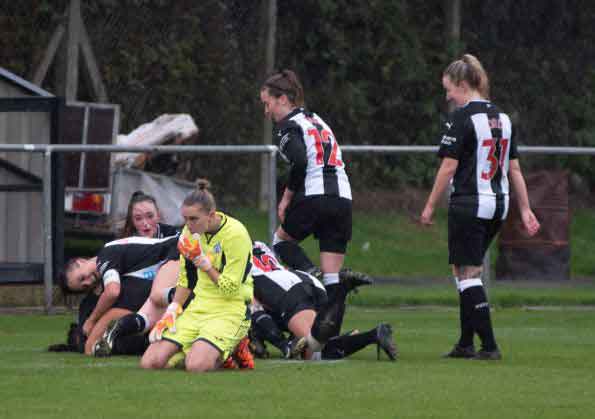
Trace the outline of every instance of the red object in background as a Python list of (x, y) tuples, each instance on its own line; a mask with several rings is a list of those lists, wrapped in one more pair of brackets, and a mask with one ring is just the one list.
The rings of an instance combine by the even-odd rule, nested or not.
[(104, 213), (104, 198), (101, 194), (85, 192), (75, 192), (73, 195), (72, 207), (71, 211), (76, 212), (80, 211), (85, 212), (89, 212)]

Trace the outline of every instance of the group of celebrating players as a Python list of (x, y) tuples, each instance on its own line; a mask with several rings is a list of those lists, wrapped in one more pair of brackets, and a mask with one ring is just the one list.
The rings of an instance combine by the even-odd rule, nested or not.
[[(62, 284), (67, 291), (86, 293), (79, 307), (79, 321), (70, 328), (68, 345), (53, 345), (52, 350), (74, 350), (97, 356), (141, 354), (140, 367), (154, 369), (178, 366), (197, 373), (222, 368), (254, 368), (253, 356), (268, 357), (265, 341), (276, 347), (284, 358), (321, 359), (341, 359), (373, 343), (393, 361), (398, 356), (391, 325), (383, 323), (365, 333), (355, 330), (340, 334), (348, 292), (372, 282), (367, 275), (343, 269), (345, 253), (352, 234), (352, 198), (341, 150), (330, 127), (316, 114), (305, 109), (303, 88), (294, 71), (283, 70), (268, 77), (259, 91), (265, 114), (273, 120), (275, 143), (290, 166), (289, 177), (277, 211), (281, 224), (275, 232), (271, 249), (265, 243), (253, 242), (244, 224), (218, 209), (206, 181), (184, 199), (181, 210), (185, 223), (181, 231), (160, 222), (156, 199), (139, 191), (131, 197), (123, 238), (107, 243), (95, 258), (70, 260), (65, 269)], [(489, 101), (489, 84), (486, 72), (474, 56), (467, 54), (446, 67), (442, 80), (447, 99), (457, 105), (441, 141), (439, 156), (443, 159), (420, 221), (430, 225), (436, 204), (451, 182), (448, 229), (449, 258), (460, 298), (461, 337), (446, 357), (486, 360), (502, 359), (491, 325), (490, 310), (481, 280), (482, 257), (507, 214), (509, 203), (509, 179), (515, 190), (521, 210), (522, 220), (530, 236), (536, 234), (540, 225), (530, 208), (525, 183), (519, 166), (514, 132), (510, 118)], [(313, 263), (298, 243), (312, 234), (319, 241), (320, 267)], [(474, 334), (480, 336), (481, 350), (475, 351)]]

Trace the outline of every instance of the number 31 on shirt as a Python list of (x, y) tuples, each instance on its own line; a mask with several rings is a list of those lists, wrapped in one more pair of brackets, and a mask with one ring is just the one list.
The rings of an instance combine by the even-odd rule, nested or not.
[(481, 175), (482, 179), (487, 180), (491, 180), (494, 176), (499, 166), (502, 170), (504, 166), (504, 161), (507, 151), (509, 140), (504, 138), (500, 139), (500, 150), (499, 161), (496, 155), (496, 146), (498, 142), (497, 140), (492, 138), (483, 140), (482, 146), (488, 148), (487, 162), (489, 163), (489, 170), (482, 171)]

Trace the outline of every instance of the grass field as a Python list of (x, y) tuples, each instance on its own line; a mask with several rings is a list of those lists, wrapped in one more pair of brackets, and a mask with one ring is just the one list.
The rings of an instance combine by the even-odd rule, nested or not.
[(562, 309), (542, 310), (496, 309), (493, 314), (496, 332), (504, 357), (500, 363), (442, 359), (438, 356), (450, 347), (457, 337), (458, 311), (451, 309), (432, 309), (400, 310), (393, 308), (349, 307), (345, 327), (371, 328), (379, 321), (388, 321), (394, 325), (401, 355), (397, 362), (377, 361), (375, 348), (368, 348), (347, 360), (331, 363), (286, 362), (278, 360), (258, 361), (256, 370), (249, 372), (227, 372), (193, 375), (179, 371), (148, 372), (139, 370), (137, 358), (90, 359), (77, 354), (53, 354), (43, 351), (48, 344), (62, 341), (71, 316), (0, 315), (0, 419), (48, 418), (260, 418), (523, 418), (592, 418), (595, 414), (595, 387), (593, 383), (595, 367), (595, 310)]
[[(595, 306), (595, 279), (583, 279), (574, 281), (494, 281), (490, 283), (488, 290), (490, 301), (493, 306), (500, 307), (551, 306)], [(380, 284), (370, 287), (362, 287), (358, 294), (349, 294), (349, 304), (363, 306), (384, 307), (426, 305), (449, 306), (458, 306), (458, 295), (451, 280), (445, 279), (408, 279), (398, 280), (389, 284)]]

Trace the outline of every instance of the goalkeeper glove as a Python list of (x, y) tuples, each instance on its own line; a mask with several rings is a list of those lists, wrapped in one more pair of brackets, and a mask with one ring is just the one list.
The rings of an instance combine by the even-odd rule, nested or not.
[(194, 262), (203, 254), (202, 249), (200, 243), (198, 234), (194, 234), (191, 236), (187, 234), (181, 234), (177, 246), (180, 253), (187, 259)]
[(151, 331), (149, 335), (149, 340), (151, 344), (157, 341), (161, 340), (164, 331), (169, 329), (171, 333), (176, 333), (176, 329), (175, 324), (177, 317), (181, 314), (183, 310), (181, 306), (177, 302), (173, 302), (167, 307), (166, 311), (159, 321), (155, 325)]

